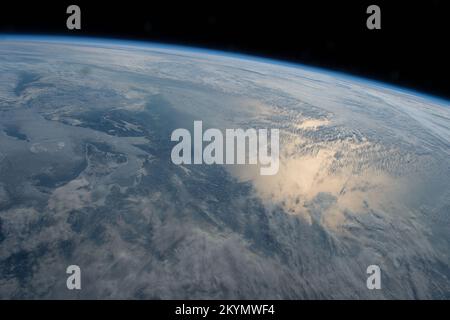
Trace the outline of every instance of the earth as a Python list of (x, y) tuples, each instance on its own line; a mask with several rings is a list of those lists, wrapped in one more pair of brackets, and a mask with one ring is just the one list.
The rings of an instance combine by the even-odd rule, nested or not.
[[(120, 299), (450, 299), (450, 110), (448, 101), (335, 72), (256, 58), (189, 48), (98, 39), (4, 36), (0, 40), (0, 299)], [(177, 128), (192, 128), (194, 120), (202, 120), (205, 128), (278, 128), (280, 132), (280, 166), (277, 175), (261, 176), (255, 165), (174, 165), (170, 159), (172, 131)], [(78, 265), (81, 271), (82, 290), (67, 290), (67, 266)], [(380, 266), (382, 289), (368, 290), (366, 283), (369, 265)]]

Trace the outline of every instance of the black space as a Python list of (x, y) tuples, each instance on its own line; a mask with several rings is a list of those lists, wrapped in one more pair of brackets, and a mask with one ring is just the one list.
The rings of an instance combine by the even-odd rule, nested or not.
[[(274, 1), (267, 2), (257, 1), (165, 1), (77, 1), (46, 1), (5, 1), (0, 4), (0, 33), (50, 34), (96, 36), (144, 40), (204, 47), (287, 60), (342, 71), (407, 87), (438, 96), (450, 98), (449, 75), (449, 48), (450, 14), (448, 1), (429, 0), (425, 1), (292, 1), (288, 2)], [(82, 29), (78, 31), (66, 30), (66, 7), (71, 4), (80, 5), (82, 13)], [(368, 30), (366, 26), (366, 7), (371, 4), (378, 4), (381, 9), (382, 30)]]

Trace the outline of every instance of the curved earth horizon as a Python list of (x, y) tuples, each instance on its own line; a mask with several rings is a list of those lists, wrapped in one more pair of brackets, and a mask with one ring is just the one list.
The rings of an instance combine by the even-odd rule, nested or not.
[[(438, 299), (450, 299), (450, 104), (443, 100), (328, 71), (187, 48), (94, 39), (0, 36), (0, 299)], [(171, 160), (171, 133), (178, 128), (192, 128), (195, 120), (202, 120), (205, 128), (279, 128), (279, 170), (274, 176), (261, 176), (256, 165), (175, 165)], [(78, 264), (82, 273), (82, 290), (66, 289), (66, 267)], [(376, 264), (381, 270), (381, 290), (369, 290), (366, 285), (367, 267)]]

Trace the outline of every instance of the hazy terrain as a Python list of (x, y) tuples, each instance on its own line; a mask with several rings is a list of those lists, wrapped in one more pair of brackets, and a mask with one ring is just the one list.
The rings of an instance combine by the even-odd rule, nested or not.
[[(450, 108), (430, 99), (330, 73), (179, 49), (129, 46), (109, 43), (87, 44), (2, 40), (0, 44), (0, 298), (230, 298), (318, 299), (323, 298), (404, 298), (409, 299), (450, 298)], [(192, 128), (193, 120), (203, 120), (205, 126), (217, 128), (280, 128), (280, 170), (276, 176), (260, 176), (257, 166), (175, 166), (170, 160), (172, 129)], [(70, 263), (82, 267), (82, 291), (67, 291), (65, 269)], [(366, 268), (373, 263), (382, 269), (382, 290), (366, 289)]]

